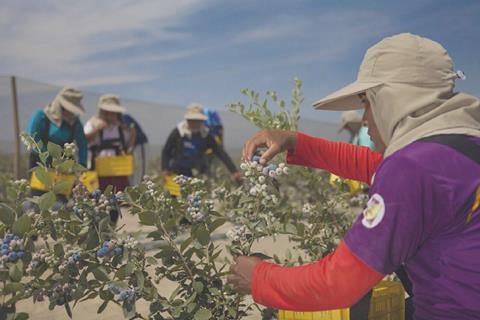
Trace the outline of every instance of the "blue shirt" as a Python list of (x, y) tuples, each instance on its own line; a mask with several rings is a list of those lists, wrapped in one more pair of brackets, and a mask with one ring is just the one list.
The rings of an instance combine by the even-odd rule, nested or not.
[(148, 139), (145, 133), (142, 129), (141, 127), (135, 119), (131, 116), (127, 114), (123, 114), (123, 122), (129, 126), (131, 126), (135, 128), (136, 134), (136, 138), (135, 145), (142, 145), (148, 143)]
[(375, 150), (375, 146), (370, 137), (368, 134), (368, 127), (362, 125), (360, 128), (358, 133), (352, 139), (351, 143), (355, 145), (364, 146), (368, 147), (373, 150)]
[[(70, 142), (69, 140), (72, 136), (72, 126), (71, 126), (63, 120), (60, 127), (49, 120), (43, 110), (37, 110), (33, 115), (28, 124), (27, 133), (37, 141), (42, 141), (47, 130), (46, 126), (48, 122), (48, 135), (47, 139), (48, 141), (59, 145), (63, 147), (64, 144)], [(78, 157), (80, 165), (87, 166), (87, 147), (88, 143), (83, 130), (83, 126), (79, 119), (77, 118), (73, 126), (73, 140), (76, 144), (78, 149)], [(44, 146), (42, 150), (46, 150), (46, 146)]]

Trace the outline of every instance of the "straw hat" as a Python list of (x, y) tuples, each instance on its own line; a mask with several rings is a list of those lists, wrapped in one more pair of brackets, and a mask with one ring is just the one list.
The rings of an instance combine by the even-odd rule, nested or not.
[(429, 86), (451, 82), (459, 76), (453, 71), (453, 62), (444, 48), (437, 42), (408, 33), (405, 33), (386, 38), (367, 50), (359, 70), (356, 81), (318, 101), (313, 104), (316, 109), (339, 110), (349, 110), (360, 109), (364, 107), (358, 94), (385, 84), (400, 83), (405, 83)]
[(106, 111), (118, 113), (124, 113), (126, 112), (126, 108), (120, 104), (120, 100), (118, 96), (110, 94), (104, 94), (106, 95), (102, 95), (99, 99), (98, 106), (99, 109)]
[(192, 103), (187, 106), (187, 110), (184, 116), (184, 119), (189, 120), (199, 120), (203, 121), (207, 120), (207, 116), (204, 113), (203, 106), (198, 103)]
[(84, 113), (84, 108), (81, 103), (82, 97), (83, 99), (83, 94), (77, 89), (69, 87), (65, 87), (60, 90), (56, 97), (56, 101), (65, 109), (70, 112), (78, 116)]

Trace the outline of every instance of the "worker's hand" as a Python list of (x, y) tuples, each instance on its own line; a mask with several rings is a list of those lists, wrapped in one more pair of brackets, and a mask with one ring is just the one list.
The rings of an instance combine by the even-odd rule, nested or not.
[(245, 144), (243, 148), (242, 159), (245, 161), (250, 161), (258, 148), (265, 147), (268, 149), (261, 155), (261, 157), (259, 161), (263, 166), (277, 154), (288, 150), (293, 152), (297, 141), (297, 133), (293, 131), (271, 130), (262, 130), (250, 138)]
[(240, 172), (236, 171), (237, 172), (232, 173), (231, 178), (238, 183), (241, 183), (242, 182), (242, 178)]
[(252, 278), (254, 269), (257, 264), (263, 260), (256, 257), (242, 256), (234, 257), (234, 264), (231, 265), (230, 270), (230, 275), (227, 276), (227, 282), (232, 285), (233, 289), (239, 293), (251, 294)]

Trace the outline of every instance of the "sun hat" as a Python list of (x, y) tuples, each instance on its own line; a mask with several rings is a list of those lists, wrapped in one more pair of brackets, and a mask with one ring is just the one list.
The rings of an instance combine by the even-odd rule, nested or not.
[(192, 103), (187, 106), (186, 114), (185, 112), (184, 119), (187, 120), (200, 120), (204, 121), (207, 120), (207, 116), (204, 113), (204, 111), (202, 105), (198, 103)]
[(72, 113), (78, 116), (84, 114), (84, 108), (81, 102), (83, 95), (80, 90), (70, 87), (65, 87), (60, 90), (55, 99), (63, 108)]
[(98, 108), (105, 111), (119, 113), (124, 113), (126, 112), (126, 108), (120, 104), (120, 100), (118, 96), (110, 94), (105, 94), (100, 97), (99, 100), (98, 104)]
[(425, 86), (453, 81), (459, 76), (453, 70), (453, 62), (444, 48), (437, 42), (408, 33), (405, 33), (385, 38), (375, 45), (368, 49), (361, 64), (356, 81), (314, 103), (314, 108), (330, 110), (349, 110), (360, 109), (364, 107), (358, 94), (363, 93), (367, 90), (382, 86), (387, 83), (402, 83), (417, 84)]
[(354, 123), (358, 124), (362, 123), (362, 117), (356, 111), (352, 110), (348, 111), (346, 111), (342, 113), (341, 118), (341, 126), (338, 131), (342, 131), (349, 123)]

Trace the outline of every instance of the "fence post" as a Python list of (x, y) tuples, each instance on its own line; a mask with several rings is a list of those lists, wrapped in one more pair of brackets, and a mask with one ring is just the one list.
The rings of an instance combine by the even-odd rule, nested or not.
[(15, 145), (14, 159), (13, 168), (14, 178), (18, 180), (20, 177), (20, 133), (19, 126), (18, 107), (17, 94), (16, 81), (15, 76), (11, 76), (11, 90), (12, 100), (13, 122), (14, 129)]

